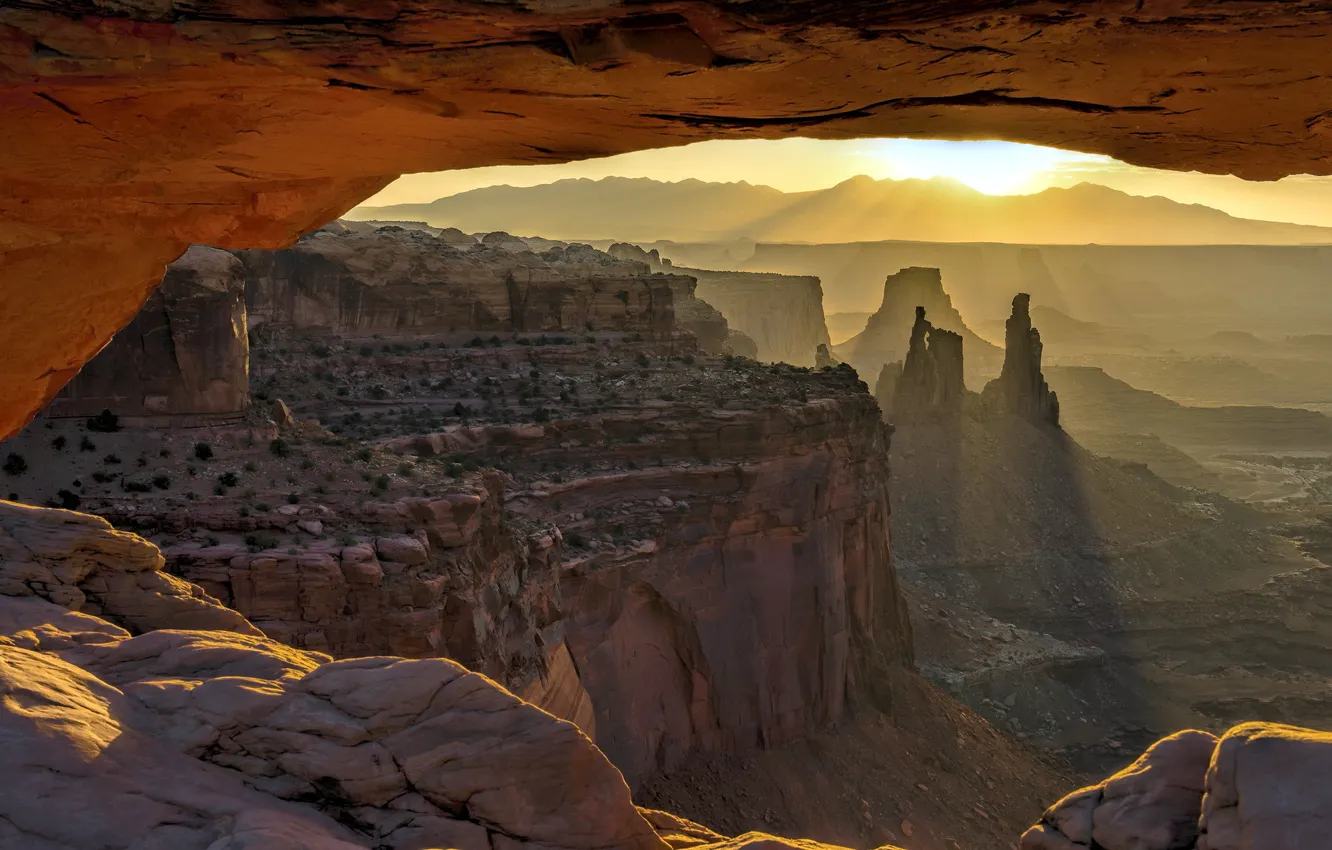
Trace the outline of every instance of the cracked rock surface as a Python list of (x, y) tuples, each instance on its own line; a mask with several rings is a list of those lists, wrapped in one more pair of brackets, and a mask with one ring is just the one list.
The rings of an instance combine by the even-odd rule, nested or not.
[[(22, 509), (5, 504), (6, 558), (0, 594), (0, 775), (7, 777), (0, 805), (0, 848), (7, 850), (79, 850), (90, 847), (196, 850), (418, 850), (446, 847), (462, 850), (556, 850), (825, 847), (754, 833), (732, 840), (672, 814), (638, 809), (621, 774), (574, 724), (556, 718), (451, 660), (372, 657), (339, 661), (264, 638), (255, 629), (147, 631), (137, 636), (105, 619), (71, 609), (87, 602), (76, 591), (89, 571), (72, 568), (94, 562), (101, 572), (132, 575), (161, 565), (154, 546), (133, 535), (113, 533), (91, 517), (56, 510)], [(125, 612), (156, 599), (154, 587), (124, 593)], [(45, 584), (12, 580), (18, 574), (47, 576)]]
[[(499, 848), (526, 845), (556, 848), (662, 847), (652, 828), (638, 813), (618, 772), (577, 728), (518, 699), (484, 677), (443, 659), (409, 660), (382, 657), (336, 662), (259, 637), (218, 632), (159, 631), (135, 637), (102, 620), (65, 610), (41, 599), (0, 596), (0, 771), (26, 781), (8, 784), (0, 809), (0, 847), (265, 847)], [(72, 810), (51, 818), (53, 796)]]

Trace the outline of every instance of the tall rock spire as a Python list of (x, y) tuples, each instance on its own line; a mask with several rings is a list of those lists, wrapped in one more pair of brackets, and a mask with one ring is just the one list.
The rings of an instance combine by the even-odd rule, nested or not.
[(1000, 376), (986, 385), (982, 393), (982, 406), (994, 412), (1015, 415), (1036, 424), (1059, 426), (1059, 409), (1057, 395), (1049, 389), (1041, 370), (1042, 346), (1039, 331), (1032, 326), (1029, 310), (1031, 296), (1020, 292), (1013, 299), (1011, 317), (1006, 321), (1005, 356)]
[[(890, 413), (894, 421), (918, 420), (933, 416), (953, 416), (962, 410), (965, 388), (963, 378), (963, 338), (959, 334), (933, 326), (927, 319), (925, 307), (917, 305), (907, 353), (893, 387)], [(887, 377), (881, 374), (880, 384), (886, 384)]]

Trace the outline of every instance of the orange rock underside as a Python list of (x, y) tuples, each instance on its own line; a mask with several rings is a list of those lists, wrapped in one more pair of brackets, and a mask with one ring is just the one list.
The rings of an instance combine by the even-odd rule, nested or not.
[(802, 2), (604, 4), (574, 0), (495, 5), (393, 0), (357, 3), (225, 0), (192, 4), (187, 12), (144, 0), (115, 4), (119, 17), (78, 17), (79, 3), (38, 0), (0, 11), (0, 318), (5, 331), (0, 437), (14, 432), (138, 309), (170, 260), (191, 243), (276, 248), (341, 213), (402, 173), (495, 164), (561, 161), (718, 137), (903, 136), (1012, 139), (1104, 153), (1141, 165), (1232, 173), (1255, 179), (1331, 171), (1332, 55), (1325, 49), (1332, 13), (1314, 3), (1097, 1), (1069, 5), (972, 0), (946, 4), (868, 0), (833, 5)]

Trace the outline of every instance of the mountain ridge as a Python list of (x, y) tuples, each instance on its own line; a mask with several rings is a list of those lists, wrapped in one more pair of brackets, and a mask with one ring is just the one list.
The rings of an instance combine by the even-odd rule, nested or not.
[(499, 185), (466, 191), (424, 203), (355, 208), (347, 217), (362, 220), (423, 220), (434, 226), (480, 231), (539, 232), (556, 239), (713, 241), (743, 238), (776, 242), (839, 243), (870, 241), (983, 242), (1034, 244), (1210, 245), (1217, 244), (1289, 245), (1332, 244), (1332, 228), (1243, 218), (1200, 204), (1186, 204), (1158, 195), (1140, 197), (1092, 182), (1046, 189), (1030, 195), (987, 195), (950, 178), (879, 180), (860, 174), (825, 189), (790, 193), (745, 181), (722, 183), (689, 178), (671, 182), (639, 177), (570, 178), (530, 187)]

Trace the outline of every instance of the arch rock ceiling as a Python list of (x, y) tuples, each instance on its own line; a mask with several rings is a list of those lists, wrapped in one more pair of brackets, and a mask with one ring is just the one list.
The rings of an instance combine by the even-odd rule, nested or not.
[(1046, 3), (1005, 0), (776, 0), (618, 3), (560, 0), (461, 3), (418, 0), (19, 0), (0, 5), (0, 327), (4, 327), (0, 436), (17, 430), (138, 309), (170, 261), (191, 243), (277, 248), (341, 213), (402, 173), (497, 164), (559, 161), (712, 138), (902, 136), (1011, 139), (1108, 154), (1135, 164), (1273, 179), (1290, 173), (1332, 173), (1332, 3), (1291, 0), (1146, 0)]

